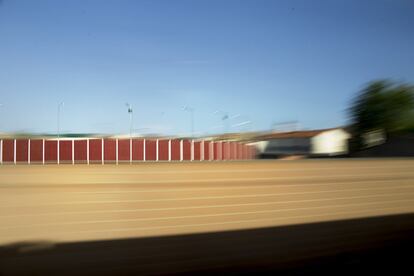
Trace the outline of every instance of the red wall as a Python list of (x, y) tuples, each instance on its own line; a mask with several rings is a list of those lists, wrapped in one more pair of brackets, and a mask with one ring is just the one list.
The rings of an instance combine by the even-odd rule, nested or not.
[(33, 162), (43, 162), (43, 140), (31, 140), (30, 143), (30, 161)]
[(226, 142), (226, 154), (227, 160), (231, 160), (232, 154), (232, 143), (230, 142)]
[(2, 158), (3, 162), (14, 162), (14, 140), (10, 139), (5, 139), (4, 141), (3, 139)]
[(111, 162), (116, 162), (116, 140), (112, 139), (104, 139), (104, 160), (106, 163)]
[(146, 140), (146, 146), (145, 144), (146, 154), (146, 160), (153, 161), (157, 160), (156, 159), (156, 140)]
[(75, 140), (74, 143), (74, 157), (75, 163), (83, 163), (87, 162), (87, 140)]
[(256, 151), (256, 147), (252, 146), (251, 145), (252, 150), (251, 148), (252, 152), (251, 160), (252, 159), (256, 159), (257, 152)]
[(235, 160), (237, 155), (237, 143), (235, 142), (231, 142), (229, 143), (230, 151), (230, 157), (229, 155), (230, 160)]
[(222, 142), (222, 160), (229, 160), (229, 143), (227, 142)]
[(93, 140), (89, 140), (89, 156), (90, 162), (95, 163), (101, 163), (102, 161), (102, 140), (100, 139), (91, 139)]
[(254, 157), (254, 150), (252, 146), (248, 146), (248, 159), (253, 159)]
[(183, 140), (183, 160), (191, 160), (191, 141), (189, 140)]
[(221, 143), (219, 142), (213, 142), (213, 152), (214, 160), (221, 160), (220, 151), (221, 151), (220, 146), (221, 148)]
[(239, 143), (237, 145), (237, 158), (238, 160), (242, 160), (243, 159), (242, 152), (242, 145), (243, 144)]
[(128, 139), (121, 139), (123, 140), (118, 140), (118, 160), (121, 161), (130, 161), (130, 140)]
[(139, 139), (133, 139), (133, 144), (132, 146), (133, 152), (132, 156), (134, 161), (142, 161), (143, 159), (143, 140)]
[(195, 141), (194, 144), (194, 160), (198, 161), (201, 160), (201, 142), (197, 141)]
[(16, 141), (16, 161), (19, 162), (28, 162), (28, 140), (24, 139), (19, 139), (17, 140)]
[(67, 140), (63, 141), (60, 141), (59, 150), (59, 155), (60, 162), (67, 163), (71, 163), (72, 161), (72, 140), (69, 141)]
[(169, 159), (169, 140), (159, 140), (159, 149), (158, 147), (159, 160), (168, 161)]
[[(201, 160), (201, 151), (203, 151), (205, 161), (210, 160), (210, 145), (213, 145), (214, 160), (229, 160), (254, 159), (256, 154), (256, 147), (234, 142), (228, 142), (194, 141), (194, 160)], [(74, 145), (75, 163), (86, 163), (87, 157), (87, 140), (75, 140)], [(101, 154), (102, 148), (101, 139), (93, 139), (89, 141), (89, 152), (90, 162), (102, 163)], [(16, 139), (16, 162), (28, 162), (28, 139)], [(30, 158), (31, 162), (42, 162), (43, 152), (43, 140), (31, 140), (30, 147)], [(52, 163), (57, 163), (57, 140), (45, 140), (45, 162)], [(72, 140), (60, 141), (60, 161), (64, 163), (72, 163)], [(108, 163), (116, 161), (116, 139), (104, 139), (105, 161)], [(118, 155), (119, 161), (130, 161), (130, 139), (122, 139), (118, 141)], [(5, 139), (3, 142), (3, 162), (14, 162), (14, 139)], [(143, 160), (143, 139), (132, 139), (133, 146), (132, 155), (133, 160)], [(168, 161), (169, 157), (169, 140), (159, 140), (158, 149), (158, 160)], [(157, 160), (156, 155), (156, 140), (146, 140), (146, 160), (153, 161)], [(181, 157), (180, 140), (171, 140), (171, 160), (179, 161)], [(191, 140), (183, 140), (183, 160), (191, 160)]]
[(180, 161), (180, 140), (171, 140), (171, 160)]
[(57, 141), (55, 140), (45, 140), (45, 162), (52, 163), (57, 163)]
[(210, 160), (210, 142), (208, 141), (204, 141), (204, 160)]

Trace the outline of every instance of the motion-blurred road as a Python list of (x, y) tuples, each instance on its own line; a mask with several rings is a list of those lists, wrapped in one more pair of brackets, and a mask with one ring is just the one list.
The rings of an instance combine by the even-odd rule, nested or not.
[(293, 162), (265, 162), (157, 164), (78, 166), (0, 166), (0, 244), (30, 240), (75, 241), (96, 239), (96, 240), (143, 236), (152, 236), (284, 225), (414, 212), (414, 160), (362, 161), (348, 160), (322, 161), (309, 160)]
[(412, 214), (414, 210), (414, 160), (407, 159), (383, 160), (321, 160), (189, 163), (146, 163), (127, 165), (66, 165), (0, 166), (0, 246), (23, 242), (42, 241), (57, 243), (111, 240), (131, 238), (154, 237), (188, 234), (217, 232), (268, 227), (277, 227), (375, 217), (400, 214)]

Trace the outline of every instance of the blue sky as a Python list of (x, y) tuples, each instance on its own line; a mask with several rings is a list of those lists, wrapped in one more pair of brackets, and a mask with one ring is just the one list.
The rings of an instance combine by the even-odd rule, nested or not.
[[(215, 110), (222, 110), (237, 118), (231, 119), (230, 125), (252, 121), (241, 130), (260, 130), (269, 129), (273, 123), (297, 120), (303, 128), (321, 128), (337, 126), (346, 123), (346, 109), (355, 93), (365, 84), (374, 79), (389, 78), (399, 81), (414, 82), (414, 1), (377, 0), (373, 1), (267, 1), (261, 0), (115, 1), (44, 1), (0, 0), (0, 104), (0, 131), (56, 132), (57, 125), (57, 106), (60, 101), (65, 101), (61, 119), (62, 132), (79, 132), (120, 133), (129, 131), (128, 115), (125, 103), (130, 102), (134, 108), (134, 127), (138, 133), (184, 134), (190, 132), (190, 115), (182, 110), (183, 104), (195, 107), (195, 129), (197, 134), (217, 133), (224, 130), (221, 119)], [(233, 126), (232, 132), (241, 129)]]

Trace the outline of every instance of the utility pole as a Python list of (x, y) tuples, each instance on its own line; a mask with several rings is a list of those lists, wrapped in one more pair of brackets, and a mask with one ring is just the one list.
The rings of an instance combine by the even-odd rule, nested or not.
[(64, 102), (60, 102), (58, 105), (57, 121), (57, 130), (58, 140), (60, 137), (60, 111), (61, 107), (65, 106), (64, 105)]
[(57, 146), (57, 162), (59, 165), (60, 161), (60, 108), (64, 106), (64, 102), (60, 102), (58, 105), (57, 120), (57, 133), (58, 137)]
[(230, 125), (230, 120), (229, 122), (230, 117), (228, 112), (223, 111), (219, 110), (217, 110), (212, 114), (216, 114), (221, 113), (222, 115), (221, 119), (223, 122), (223, 126), (225, 129), (225, 133), (229, 133)]
[(130, 124), (130, 138), (132, 138), (133, 124), (133, 110), (132, 105), (131, 105), (128, 103), (126, 103), (126, 105), (128, 109)]
[(195, 109), (191, 107), (187, 106), (185, 106), (184, 105), (183, 110), (189, 112), (191, 116), (191, 136), (194, 137), (194, 115)]

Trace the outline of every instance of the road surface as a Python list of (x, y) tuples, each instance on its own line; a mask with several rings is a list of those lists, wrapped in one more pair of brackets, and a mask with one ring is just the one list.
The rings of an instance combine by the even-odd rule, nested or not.
[[(340, 249), (340, 244), (356, 241), (367, 241), (367, 237), (377, 237), (370, 242), (378, 244), (380, 235), (399, 237), (412, 228), (411, 217), (401, 220), (399, 227), (390, 228), (393, 223), (380, 221), (376, 218), (402, 215), (409, 216), (414, 213), (414, 160), (406, 159), (362, 160), (332, 160), (178, 163), (146, 163), (127, 165), (34, 165), (0, 166), (0, 246), (7, 249), (18, 247), (17, 253), (27, 257), (33, 251), (53, 252), (58, 245), (88, 244), (130, 240), (134, 242), (157, 239), (157, 248), (147, 248), (146, 256), (158, 256), (151, 259), (154, 267), (162, 254), (167, 262), (168, 253), (160, 248), (161, 239), (175, 237), (193, 237), (218, 233), (235, 233), (234, 238), (262, 229), (292, 229), (291, 233), (296, 233), (295, 240), (316, 230), (308, 229), (306, 233), (298, 228), (304, 225), (328, 225), (335, 222), (354, 221), (354, 225), (331, 226), (315, 232), (315, 237), (304, 238), (303, 245), (295, 244), (311, 255), (315, 252), (314, 244), (305, 244), (320, 238), (318, 250), (325, 253), (333, 248)], [(171, 270), (161, 270), (156, 273), (179, 271), (182, 267), (191, 270), (193, 263), (195, 268), (206, 269), (212, 257), (206, 253), (194, 252), (190, 248), (198, 243), (185, 240), (178, 253), (184, 254), (181, 259), (172, 261)], [(291, 248), (294, 252), (293, 240), (289, 245), (289, 238), (281, 238), (284, 234), (255, 233), (252, 241), (263, 249), (248, 249), (258, 251), (256, 260), (262, 252), (268, 252), (268, 259), (275, 254), (274, 235), (278, 235), (280, 248)], [(13, 274), (16, 268), (11, 260), (18, 255), (3, 254), (5, 272)], [(248, 254), (238, 257), (231, 251), (223, 255), (235, 257), (224, 262), (249, 263)], [(126, 257), (125, 249), (119, 246), (122, 257), (114, 267), (124, 266), (130, 256)], [(238, 253), (246, 250), (246, 239), (241, 243), (240, 238), (229, 247), (239, 248)], [(229, 236), (214, 248), (228, 246)], [(168, 240), (165, 244), (174, 244), (174, 251), (181, 242)], [(193, 260), (189, 255), (204, 254)], [(100, 259), (91, 253), (88, 258)], [(362, 223), (368, 219), (375, 219), (370, 223)], [(261, 235), (267, 239), (254, 240)], [(108, 253), (101, 258), (112, 258)], [(324, 244), (328, 246), (322, 250), (319, 246)], [(148, 269), (137, 272), (155, 272)]]

